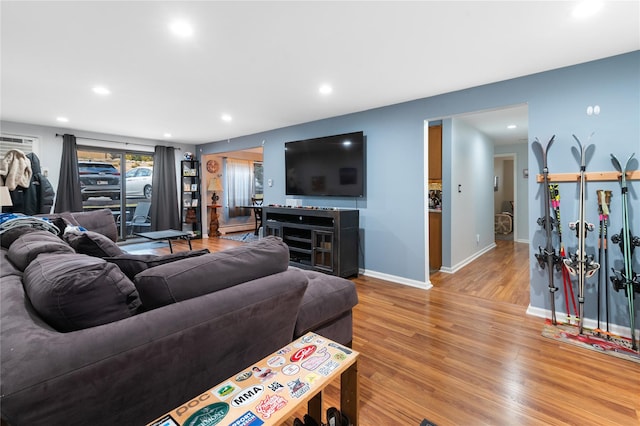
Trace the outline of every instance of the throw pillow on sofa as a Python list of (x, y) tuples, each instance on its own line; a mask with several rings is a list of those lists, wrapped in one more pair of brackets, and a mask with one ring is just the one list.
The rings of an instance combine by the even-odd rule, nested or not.
[(69, 332), (108, 323), (129, 317), (136, 314), (141, 304), (134, 285), (115, 265), (98, 258), (77, 254), (43, 254), (30, 263), (24, 272), (23, 281), (25, 291), (34, 308), (49, 325), (62, 332)]
[(289, 256), (288, 247), (278, 238), (271, 236), (261, 240), (219, 252), (208, 254), (194, 258), (190, 258), (154, 267), (141, 272), (136, 276), (134, 281), (143, 305), (145, 309), (152, 309), (217, 291), (269, 275), (284, 271), (288, 268)]
[(114, 257), (107, 257), (103, 258), (108, 262), (116, 264), (127, 277), (133, 280), (137, 274), (147, 269), (164, 264), (191, 257), (195, 257), (209, 253), (209, 249), (203, 249), (201, 250), (185, 251), (164, 255), (147, 255), (125, 254)]
[(124, 254), (124, 253), (116, 243), (107, 237), (99, 233), (91, 231), (80, 231), (76, 228), (68, 227), (63, 237), (66, 242), (78, 253), (101, 258), (118, 256)]
[(7, 254), (9, 259), (16, 267), (22, 271), (26, 269), (29, 264), (41, 254), (46, 253), (75, 253), (73, 249), (58, 237), (50, 232), (46, 231), (36, 231), (22, 234), (10, 246)]

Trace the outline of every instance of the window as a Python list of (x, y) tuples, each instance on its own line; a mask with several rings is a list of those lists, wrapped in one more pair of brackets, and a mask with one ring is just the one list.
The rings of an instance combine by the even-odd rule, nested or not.
[(253, 173), (254, 177), (253, 182), (253, 194), (263, 194), (263, 162), (253, 162)]
[(112, 211), (118, 227), (119, 239), (124, 239), (133, 234), (134, 228), (129, 226), (138, 205), (141, 201), (150, 202), (152, 197), (153, 154), (129, 152), (88, 147), (82, 147), (77, 150), (79, 175), (84, 211), (106, 208)]

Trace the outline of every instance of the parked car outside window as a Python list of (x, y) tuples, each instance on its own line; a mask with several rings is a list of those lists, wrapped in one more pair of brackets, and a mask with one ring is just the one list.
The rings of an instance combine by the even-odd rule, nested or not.
[(138, 197), (143, 197), (147, 199), (151, 199), (152, 193), (152, 181), (153, 169), (149, 167), (137, 167), (130, 170), (126, 173), (126, 190), (127, 198)]
[(78, 164), (81, 192), (83, 201), (87, 200), (91, 197), (108, 197), (114, 200), (120, 199), (120, 174), (117, 168), (112, 164), (107, 162), (79, 161)]

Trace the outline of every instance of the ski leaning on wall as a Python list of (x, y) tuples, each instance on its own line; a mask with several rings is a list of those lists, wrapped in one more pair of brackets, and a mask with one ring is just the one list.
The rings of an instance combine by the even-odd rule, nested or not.
[[(580, 320), (578, 314), (573, 287), (569, 272), (562, 261), (566, 256), (564, 244), (562, 238), (562, 227), (560, 213), (560, 193), (558, 184), (549, 184), (549, 190), (551, 197), (551, 204), (554, 212), (556, 228), (557, 229), (559, 249), (559, 256), (555, 260), (556, 269), (561, 272), (563, 280), (563, 288), (565, 301), (565, 305), (567, 317), (567, 323), (571, 325), (572, 319), (577, 324)], [(570, 305), (570, 301), (573, 308), (574, 316), (571, 316)]]
[[(596, 190), (599, 213), (599, 229), (598, 252), (598, 262), (601, 266), (598, 270), (598, 278), (597, 295), (598, 299), (597, 308), (597, 329), (595, 330), (599, 335), (604, 334), (608, 337), (610, 336), (609, 323), (609, 288), (606, 274), (608, 273), (608, 245), (607, 241), (608, 235), (608, 226), (610, 211), (610, 203), (612, 195), (612, 191), (606, 190)], [(604, 285), (605, 301), (604, 306), (606, 322), (606, 333), (601, 330), (601, 302), (602, 300), (601, 289)]]
[(531, 147), (535, 147), (541, 152), (542, 160), (542, 173), (544, 181), (544, 193), (543, 198), (544, 212), (544, 216), (538, 219), (537, 223), (545, 229), (546, 235), (546, 248), (539, 247), (539, 252), (535, 256), (541, 268), (548, 270), (548, 284), (550, 295), (551, 320), (553, 325), (557, 325), (555, 307), (555, 293), (558, 289), (554, 284), (554, 273), (553, 269), (554, 265), (557, 261), (557, 256), (553, 247), (552, 236), (552, 231), (554, 219), (551, 216), (551, 211), (550, 204), (551, 196), (549, 186), (549, 175), (547, 159), (548, 151), (555, 138), (554, 134), (547, 143), (543, 146), (536, 137)]
[(586, 251), (586, 243), (587, 231), (594, 231), (594, 225), (586, 222), (585, 202), (586, 194), (585, 182), (586, 160), (586, 151), (591, 145), (583, 146), (579, 139), (574, 135), (573, 136), (579, 146), (580, 160), (580, 177), (579, 200), (579, 219), (575, 222), (569, 224), (570, 229), (575, 230), (578, 241), (578, 246), (576, 251), (572, 256), (569, 252), (569, 257), (564, 259), (564, 263), (572, 276), (576, 276), (578, 280), (578, 292), (579, 314), (580, 321), (579, 330), (579, 334), (583, 334), (584, 316), (585, 286), (585, 281), (596, 273), (600, 266), (595, 260), (593, 256), (587, 256)]
[(635, 312), (634, 301), (635, 293), (640, 293), (640, 280), (637, 274), (633, 272), (632, 265), (632, 257), (635, 246), (640, 246), (640, 237), (634, 237), (629, 226), (628, 204), (627, 195), (628, 190), (626, 180), (629, 163), (635, 154), (631, 155), (623, 168), (618, 159), (612, 154), (610, 155), (615, 166), (621, 174), (622, 223), (623, 227), (620, 233), (612, 236), (611, 239), (612, 243), (619, 245), (623, 253), (623, 269), (618, 271), (612, 268), (614, 274), (611, 278), (613, 287), (616, 291), (625, 290), (628, 304), (630, 327), (631, 333), (632, 349), (637, 351), (638, 347), (635, 335)]

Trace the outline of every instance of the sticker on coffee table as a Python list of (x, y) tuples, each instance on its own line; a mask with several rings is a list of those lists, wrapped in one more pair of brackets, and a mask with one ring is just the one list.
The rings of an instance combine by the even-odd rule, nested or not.
[(318, 336), (314, 334), (310, 334), (301, 338), (300, 341), (305, 344), (311, 343), (311, 342)]
[(261, 368), (257, 366), (253, 366), (252, 371), (257, 379), (258, 378), (261, 382), (263, 382), (267, 380), (276, 376), (277, 372), (275, 372), (270, 368)]
[(247, 372), (240, 373), (240, 374), (236, 376), (235, 380), (238, 382), (241, 382), (248, 379), (252, 376), (252, 372), (250, 371), (245, 371)]
[(287, 346), (287, 347), (281, 349), (276, 352), (276, 355), (284, 355), (290, 352), (291, 352), (291, 348)]
[(184, 426), (212, 426), (216, 425), (222, 421), (229, 411), (229, 406), (227, 403), (219, 402), (203, 407), (191, 415), (184, 424)]
[(301, 361), (310, 356), (316, 351), (317, 347), (316, 345), (309, 345), (304, 347), (297, 350), (290, 358), (291, 362), (297, 362)]
[(286, 361), (284, 357), (280, 356), (277, 355), (272, 357), (267, 360), (267, 365), (274, 368), (280, 367), (285, 364)]
[(279, 395), (268, 395), (265, 399), (261, 400), (255, 407), (256, 411), (260, 414), (262, 418), (267, 419), (271, 417), (275, 412), (281, 409), (286, 405), (288, 401), (283, 397)]
[(255, 385), (248, 388), (242, 390), (232, 399), (231, 404), (234, 407), (238, 407), (246, 405), (252, 402), (258, 398), (264, 391), (264, 386), (260, 385)]
[(304, 383), (299, 379), (297, 378), (287, 383), (289, 390), (290, 395), (294, 398), (299, 398), (311, 389), (308, 383)]
[(167, 415), (162, 418), (151, 424), (150, 426), (178, 426), (178, 425), (175, 421), (170, 415)]
[(300, 371), (300, 367), (298, 365), (292, 364), (288, 364), (281, 369), (282, 373), (286, 375), (291, 376), (295, 375)]
[(316, 369), (321, 364), (328, 360), (330, 357), (330, 353), (327, 352), (327, 347), (322, 348), (316, 352), (314, 356), (310, 357), (302, 362), (301, 365), (302, 368), (312, 371)]
[(332, 371), (339, 367), (340, 364), (334, 361), (330, 360), (323, 365), (318, 369), (318, 373), (326, 377), (330, 375)]
[(239, 418), (230, 424), (230, 426), (260, 426), (265, 423), (257, 417), (252, 411), (248, 411)]
[(230, 381), (224, 383), (220, 386), (211, 392), (215, 395), (221, 400), (225, 400), (238, 391), (240, 388), (236, 385)]
[(274, 382), (268, 385), (267, 386), (270, 391), (275, 392), (279, 392), (283, 390), (284, 388), (284, 386), (278, 382), (275, 382), (274, 380)]
[(335, 343), (332, 342), (327, 345), (330, 347), (332, 347), (342, 351), (343, 352), (348, 355), (349, 355), (353, 352), (351, 350), (344, 347)]
[(347, 357), (348, 356), (341, 352), (337, 352), (339, 353), (334, 354), (333, 358), (338, 361), (344, 361)]

